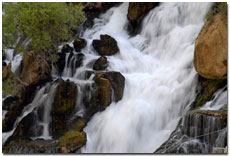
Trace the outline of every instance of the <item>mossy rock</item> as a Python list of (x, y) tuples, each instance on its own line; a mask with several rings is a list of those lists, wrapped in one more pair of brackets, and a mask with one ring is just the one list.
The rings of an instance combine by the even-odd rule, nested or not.
[(80, 52), (87, 44), (86, 40), (82, 38), (76, 37), (73, 43), (75, 51)]
[(76, 119), (68, 124), (68, 129), (71, 130), (75, 130), (80, 132), (84, 130), (83, 129), (86, 125), (87, 124), (87, 120), (85, 118), (81, 117), (77, 117)]
[(59, 138), (58, 143), (61, 148), (61, 152), (64, 153), (68, 153), (76, 151), (78, 149), (86, 144), (86, 133), (84, 132), (80, 132), (75, 130), (71, 130), (67, 132), (63, 136)]
[(63, 133), (63, 132), (66, 128), (67, 121), (70, 116), (71, 116), (75, 109), (75, 106), (77, 98), (77, 87), (75, 83), (61, 80), (58, 80), (59, 82), (54, 100), (54, 104), (53, 102), (51, 113), (52, 117), (52, 132), (54, 135), (58, 134), (57, 136)]
[(227, 80), (224, 79), (216, 80), (205, 79), (201, 77), (199, 77), (199, 79), (201, 82), (201, 88), (202, 86), (200, 93), (198, 94), (194, 103), (193, 106), (194, 109), (202, 106), (208, 101), (210, 101), (212, 99), (213, 95), (218, 89), (222, 88), (227, 85)]
[(68, 44), (65, 44), (62, 48), (62, 53), (68, 53), (73, 52), (74, 49)]
[(117, 41), (112, 37), (106, 34), (107, 35), (100, 35), (100, 40), (93, 40), (92, 44), (94, 48), (99, 55), (106, 56), (110, 56), (115, 54), (119, 52), (119, 49), (117, 45)]
[(107, 58), (105, 56), (101, 56), (100, 58), (96, 60), (93, 66), (93, 69), (97, 71), (100, 70), (105, 70), (106, 69), (108, 65)]

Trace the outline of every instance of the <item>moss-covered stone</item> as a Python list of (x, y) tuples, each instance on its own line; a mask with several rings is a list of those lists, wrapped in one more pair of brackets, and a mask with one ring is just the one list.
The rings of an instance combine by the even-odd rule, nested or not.
[(198, 94), (194, 103), (193, 108), (197, 108), (203, 106), (207, 101), (211, 100), (212, 97), (215, 92), (219, 89), (223, 87), (227, 84), (227, 80), (222, 79), (220, 80), (211, 80), (205, 79), (200, 77), (201, 85), (202, 88), (200, 93)]
[(87, 43), (85, 39), (77, 37), (74, 41), (73, 46), (74, 44), (75, 51), (80, 52), (82, 48), (83, 49), (87, 44)]
[(100, 35), (100, 40), (93, 40), (92, 44), (94, 48), (100, 56), (101, 55), (110, 56), (115, 54), (119, 52), (119, 49), (117, 45), (117, 41), (112, 37), (108, 35)]
[(65, 131), (66, 125), (66, 120), (71, 116), (75, 109), (75, 107), (77, 96), (77, 85), (72, 82), (65, 81), (61, 80), (59, 80), (59, 83), (54, 100), (54, 104), (53, 102), (51, 113), (52, 117), (52, 130), (53, 134), (61, 132), (63, 132), (64, 129)]
[(100, 58), (96, 60), (93, 66), (93, 69), (97, 71), (100, 70), (105, 70), (106, 69), (108, 65), (107, 58), (105, 56), (101, 56)]
[(61, 148), (61, 152), (64, 153), (68, 153), (76, 151), (78, 149), (86, 144), (86, 133), (84, 132), (80, 132), (75, 130), (71, 130), (67, 132), (63, 136), (59, 138), (58, 143)]

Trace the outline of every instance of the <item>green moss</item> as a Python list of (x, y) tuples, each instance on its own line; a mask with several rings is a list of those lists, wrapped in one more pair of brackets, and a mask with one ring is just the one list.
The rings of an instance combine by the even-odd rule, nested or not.
[(6, 147), (3, 147), (2, 152), (3, 153), (5, 154), (8, 153), (11, 146), (9, 143)]
[(67, 132), (63, 135), (65, 136), (60, 137), (58, 141), (59, 146), (63, 147), (69, 151), (73, 151), (83, 146), (84, 144), (85, 146), (86, 140), (86, 133), (84, 132), (80, 132), (73, 130), (71, 130)]
[(9, 94), (14, 95), (15, 93), (16, 84), (16, 80), (14, 75), (11, 70), (11, 65), (9, 64), (8, 66), (3, 68), (2, 75), (2, 87), (3, 91), (5, 94)]
[(227, 2), (216, 2), (214, 6), (206, 15), (206, 20), (208, 21), (213, 20), (214, 16), (220, 13), (221, 14), (228, 16), (227, 15)]
[(195, 101), (194, 107), (196, 108), (199, 107), (203, 106), (207, 101), (211, 100), (212, 97), (215, 92), (219, 89), (227, 84), (226, 80), (222, 79), (224, 80), (204, 80), (202, 83), (202, 89), (200, 93), (198, 95)]
[(82, 131), (83, 129), (86, 125), (86, 120), (84, 119), (81, 119), (77, 120), (77, 121), (75, 125), (75, 130), (78, 131)]

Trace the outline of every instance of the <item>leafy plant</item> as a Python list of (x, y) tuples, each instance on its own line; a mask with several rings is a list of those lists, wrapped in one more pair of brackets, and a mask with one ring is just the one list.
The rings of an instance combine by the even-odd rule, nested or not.
[[(18, 39), (29, 42), (29, 44), (25, 43), (21, 45), (18, 45), (15, 47), (25, 52), (30, 50), (26, 50), (24, 45), (30, 45), (26, 47), (35, 52), (47, 52), (51, 55), (56, 53), (57, 49), (61, 42), (70, 40), (74, 36), (74, 32), (82, 22), (85, 18), (81, 8), (84, 8), (80, 5), (67, 4), (63, 2), (25, 2), (13, 3), (9, 2), (7, 3), (3, 3), (3, 38), (3, 47), (5, 48), (14, 47)], [(50, 56), (55, 60), (58, 59), (54, 56)]]

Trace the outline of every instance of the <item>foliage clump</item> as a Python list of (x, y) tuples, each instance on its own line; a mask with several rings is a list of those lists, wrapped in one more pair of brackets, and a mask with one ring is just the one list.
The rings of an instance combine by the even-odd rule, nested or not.
[(7, 65), (9, 66), (3, 68), (2, 75), (2, 89), (5, 94), (9, 94), (13, 95), (15, 94), (16, 80), (15, 76), (14, 75), (11, 70), (11, 64)]
[(20, 51), (30, 51), (26, 49), (27, 47), (31, 51), (38, 52), (43, 52), (48, 53), (52, 56), (57, 50), (58, 46), (64, 41), (68, 41), (73, 38), (74, 34), (79, 26), (83, 21), (85, 19), (84, 14), (82, 11), (83, 7), (80, 5), (74, 5), (71, 3), (68, 4), (63, 2), (21, 2), (15, 3), (9, 2), (7, 3), (3, 3), (3, 13), (2, 20), (3, 32), (2, 36), (3, 40), (3, 48), (16, 47)]
[(213, 7), (206, 15), (206, 20), (208, 21), (213, 19), (216, 14), (220, 14), (219, 13), (227, 16), (227, 2), (216, 2)]

